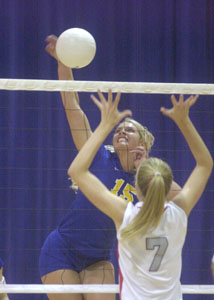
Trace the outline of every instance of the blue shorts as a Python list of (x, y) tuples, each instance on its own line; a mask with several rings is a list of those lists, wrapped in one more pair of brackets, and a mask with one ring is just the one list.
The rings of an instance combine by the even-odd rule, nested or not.
[(110, 261), (110, 255), (105, 257), (101, 257), (97, 256), (95, 250), (88, 251), (88, 250), (84, 253), (80, 253), (80, 251), (74, 247), (71, 248), (66, 239), (59, 233), (57, 229), (52, 231), (46, 239), (42, 247), (39, 262), (39, 268), (41, 277), (49, 273), (53, 272), (57, 270), (66, 269), (73, 270), (77, 272), (80, 272), (89, 266), (95, 263), (103, 260)]

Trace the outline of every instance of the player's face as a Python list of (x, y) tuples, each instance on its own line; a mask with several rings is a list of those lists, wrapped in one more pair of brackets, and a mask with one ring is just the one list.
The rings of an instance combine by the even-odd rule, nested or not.
[(140, 140), (140, 136), (136, 127), (130, 122), (125, 121), (125, 122), (120, 123), (116, 129), (113, 138), (113, 144), (115, 152), (116, 152), (119, 150), (127, 150), (129, 151), (135, 149), (138, 145), (139, 147)]

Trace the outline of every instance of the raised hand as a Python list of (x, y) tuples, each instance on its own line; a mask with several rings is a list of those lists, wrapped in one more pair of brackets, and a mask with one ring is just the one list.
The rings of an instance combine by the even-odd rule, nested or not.
[(90, 95), (93, 101), (100, 110), (101, 112), (101, 123), (105, 125), (105, 126), (113, 129), (114, 125), (115, 126), (124, 118), (133, 114), (130, 110), (126, 110), (122, 112), (118, 111), (118, 106), (120, 99), (121, 94), (118, 92), (114, 100), (113, 99), (112, 92), (110, 89), (108, 92), (108, 97), (107, 101), (106, 99), (100, 90), (98, 90), (99, 101), (94, 95)]
[(160, 111), (165, 115), (169, 117), (177, 123), (180, 123), (187, 118), (189, 114), (189, 110), (192, 105), (194, 105), (197, 100), (199, 96), (197, 95), (188, 97), (185, 101), (183, 95), (180, 95), (178, 101), (177, 101), (175, 96), (173, 94), (171, 97), (171, 100), (173, 107), (169, 109), (167, 109), (163, 107), (161, 107)]
[(137, 146), (136, 149), (130, 151), (130, 153), (133, 153), (133, 159), (135, 168), (137, 169), (143, 160), (147, 159), (147, 153), (144, 146)]
[(46, 52), (48, 53), (54, 58), (58, 61), (58, 56), (57, 58), (56, 50), (57, 36), (53, 35), (49, 35), (45, 40), (47, 42), (47, 46), (45, 48)]

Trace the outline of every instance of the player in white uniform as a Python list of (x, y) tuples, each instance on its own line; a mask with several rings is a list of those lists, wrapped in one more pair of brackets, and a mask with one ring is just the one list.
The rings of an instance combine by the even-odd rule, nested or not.
[[(92, 95), (92, 99), (101, 111), (101, 122), (75, 158), (68, 171), (69, 176), (74, 180), (85, 195), (93, 204), (112, 219), (116, 226), (119, 245), (119, 265), (123, 280), (120, 281), (122, 300), (145, 300), (149, 299), (162, 300), (181, 300), (182, 296), (180, 283), (181, 263), (181, 254), (186, 234), (187, 224), (187, 218), (203, 192), (213, 167), (213, 161), (209, 151), (189, 118), (189, 109), (196, 101), (199, 96), (190, 96), (185, 102), (182, 94), (177, 102), (175, 97), (171, 95), (172, 109), (161, 108), (161, 112), (172, 119), (177, 125), (186, 140), (195, 159), (196, 165), (179, 194), (172, 201), (167, 202), (166, 198), (171, 186), (173, 177), (170, 167), (160, 159), (154, 158), (148, 158), (139, 154), (137, 150), (132, 151), (137, 169), (135, 183), (137, 195), (139, 201), (134, 207), (132, 203), (127, 203), (119, 197), (110, 192), (100, 180), (88, 170), (100, 146), (111, 131), (124, 117), (131, 115), (131, 111), (119, 112), (117, 108), (120, 98), (119, 92), (113, 102), (111, 90), (109, 93), (107, 102), (102, 93), (98, 91), (100, 101)], [(118, 138), (124, 147), (121, 151), (128, 151), (132, 141), (123, 130)]]
[(121, 298), (129, 300), (132, 299), (156, 299), (173, 300), (182, 299), (180, 282), (181, 266), (181, 253), (185, 238), (187, 226), (187, 217), (184, 211), (171, 201), (165, 205), (164, 213), (157, 227), (152, 231), (147, 234), (137, 236), (130, 240), (120, 240), (120, 231), (124, 228), (131, 222), (138, 213), (142, 206), (142, 202), (135, 205), (129, 203), (126, 209), (122, 225), (118, 233), (119, 247), (120, 285), (121, 291)]

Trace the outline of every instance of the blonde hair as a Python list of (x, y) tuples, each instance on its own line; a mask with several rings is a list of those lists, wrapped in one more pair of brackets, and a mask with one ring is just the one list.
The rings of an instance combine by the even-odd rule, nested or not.
[(129, 122), (133, 124), (136, 128), (140, 136), (140, 142), (142, 141), (146, 149), (147, 154), (149, 154), (150, 151), (152, 146), (153, 146), (155, 138), (154, 137), (150, 131), (144, 126), (140, 124), (140, 123), (135, 120), (131, 118), (125, 118), (123, 122)]
[(168, 164), (161, 160), (157, 158), (149, 158), (141, 163), (141, 164), (137, 170), (136, 177), (136, 184), (142, 194), (144, 198), (142, 207), (139, 212), (131, 222), (126, 227), (122, 229), (121, 234), (121, 239), (129, 239), (135, 236), (141, 234), (145, 234), (149, 230), (156, 228), (160, 221), (164, 211), (164, 205), (166, 197), (170, 189), (171, 185), (173, 179), (172, 172)]

